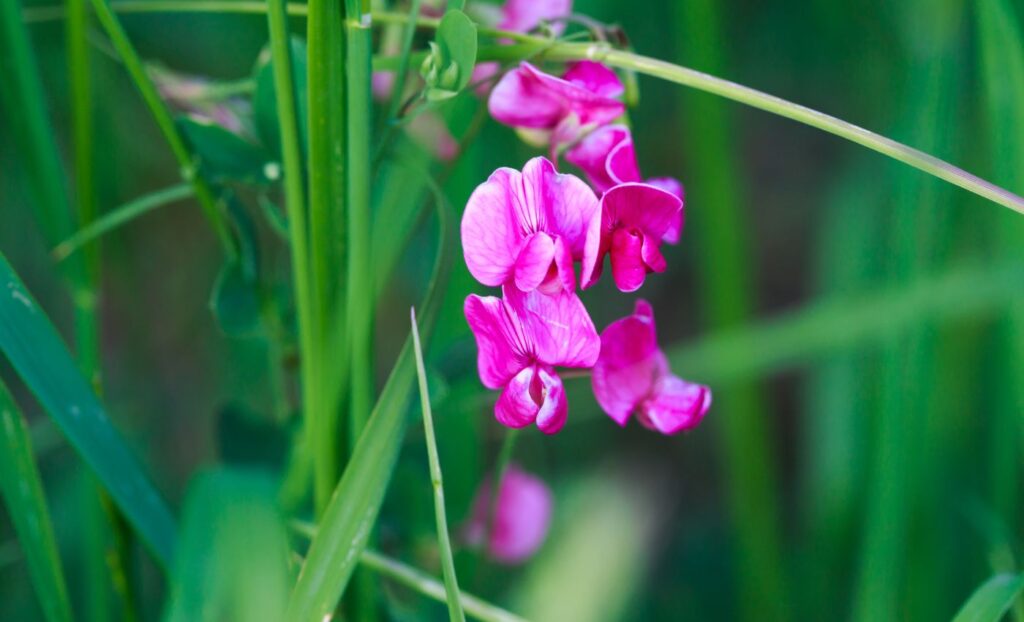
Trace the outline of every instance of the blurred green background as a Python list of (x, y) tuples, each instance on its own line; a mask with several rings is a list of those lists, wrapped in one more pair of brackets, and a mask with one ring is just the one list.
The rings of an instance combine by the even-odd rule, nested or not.
[[(669, 272), (649, 278), (640, 294), (654, 304), (662, 343), (681, 376), (711, 385), (716, 401), (702, 427), (681, 437), (663, 438), (634, 424), (622, 431), (596, 407), (587, 380), (570, 380), (570, 424), (554, 438), (529, 430), (519, 436), (515, 460), (552, 484), (556, 498), (554, 525), (538, 557), (519, 568), (501, 568), (462, 550), (456, 556), (462, 587), (534, 620), (806, 619), (933, 620), (950, 618), (976, 586), (996, 571), (1013, 570), (1020, 554), (1024, 384), (1024, 218), (836, 137), (719, 99), (641, 76), (639, 105), (629, 111), (644, 174), (678, 176), (687, 188), (687, 223), (680, 245), (666, 249)], [(648, 3), (576, 0), (575, 12), (622, 25), (636, 51), (718, 75), (840, 117), (939, 156), (1019, 193), (1024, 191), (1024, 78), (1021, 4), (1004, 0), (804, 1), (696, 0)], [(265, 434), (276, 418), (264, 340), (225, 338), (206, 304), (221, 262), (216, 243), (194, 202), (184, 201), (154, 212), (103, 239), (102, 348), (104, 399), (117, 424), (179, 514), (186, 486), (196, 471), (222, 462), (279, 466), (282, 440)], [(502, 431), (475, 373), (475, 349), (461, 313), (462, 299), (476, 287), (459, 259), (431, 351), (436, 419), (450, 520), (456, 532), (502, 444)], [(178, 167), (101, 31), (94, 28), (91, 60), (95, 82), (97, 198), (101, 212), (178, 180)], [(87, 579), (107, 571), (89, 549), (106, 538), (83, 465), (2, 364), (28, 414), (77, 612), (84, 619), (117, 619), (120, 614)], [(123, 21), (143, 57), (175, 70), (222, 79), (246, 78), (268, 36), (262, 15), (125, 15)], [(71, 308), (34, 217), (20, 154), (0, 128), (0, 247), (50, 315), (67, 330)], [(440, 576), (422, 430), (412, 425), (385, 505), (378, 534), (379, 548)], [(384, 378), (407, 331), (407, 308), (417, 301), (433, 255), (429, 230), (412, 239), (376, 316), (379, 378)], [(490, 120), (447, 180), (445, 190), (456, 210), (495, 167), (521, 165), (536, 152)], [(30, 26), (57, 137), (67, 152), (70, 133), (64, 35), (60, 21)], [(35, 620), (41, 616), (8, 518), (0, 512), (0, 620)], [(444, 607), (386, 583), (381, 596), (391, 620), (444, 619)], [(617, 293), (607, 280), (582, 295), (599, 329), (631, 310), (634, 297)], [(160, 617), (166, 588), (140, 548), (133, 571), (144, 619)], [(278, 281), (287, 283), (287, 251), (263, 225), (264, 262)], [(447, 108), (448, 124), (459, 138), (480, 103), (464, 96)], [(3, 110), (4, 125), (18, 123), (19, 110)], [(401, 192), (400, 182), (384, 182), (377, 192)]]

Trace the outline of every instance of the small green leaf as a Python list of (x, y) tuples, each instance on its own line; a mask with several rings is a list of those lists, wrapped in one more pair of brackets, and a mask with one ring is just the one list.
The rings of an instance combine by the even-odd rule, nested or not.
[(222, 331), (229, 337), (243, 338), (255, 337), (261, 334), (260, 302), (255, 284), (246, 278), (240, 263), (236, 261), (228, 261), (223, 266), (215, 282), (210, 301), (210, 307)]
[(170, 511), (115, 428), (53, 326), (41, 308), (32, 298), (4, 256), (0, 252), (0, 349), (77, 452), (90, 467), (160, 564), (166, 566), (170, 563), (176, 537), (176, 526)]
[(449, 10), (442, 19), (438, 28), (435, 41), (430, 43), (430, 54), (424, 59), (421, 72), (427, 84), (427, 99), (431, 101), (443, 100), (454, 96), (468, 85), (471, 79), (476, 60), (478, 43), (476, 26), (466, 14), (458, 10)]
[[(254, 70), (254, 76), (256, 83), (253, 104), (256, 127), (261, 141), (268, 151), (280, 159), (282, 155), (272, 60), (268, 47), (261, 53)], [(303, 39), (293, 36), (290, 40), (290, 53), (293, 70), (292, 74), (296, 96), (296, 110), (298, 114), (301, 153), (307, 153), (308, 145), (308, 131), (307, 46)]]
[(177, 120), (178, 125), (198, 157), (200, 169), (209, 179), (217, 181), (234, 180), (256, 183), (275, 182), (280, 176), (280, 165), (270, 156), (269, 152), (222, 127), (197, 117), (185, 116)]
[(184, 508), (182, 536), (172, 576), (170, 605), (165, 618), (168, 622), (241, 622), (258, 621), (276, 622), (281, 620), (291, 579), (288, 567), (289, 546), (282, 514), (274, 499), (274, 481), (269, 475), (258, 470), (238, 469), (220, 469), (200, 474), (189, 487)]
[(0, 381), (0, 490), (26, 559), (30, 576), (46, 619), (50, 622), (64, 622), (72, 619), (66, 585), (40, 477), (25, 422), (6, 386)]
[(1004, 574), (999, 574), (992, 577), (979, 587), (962, 607), (952, 622), (998, 622), (1009, 609), (1020, 594), (1024, 584), (1024, 575)]

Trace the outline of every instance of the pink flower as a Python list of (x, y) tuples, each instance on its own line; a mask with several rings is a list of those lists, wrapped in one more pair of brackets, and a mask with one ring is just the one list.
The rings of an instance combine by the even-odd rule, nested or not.
[(699, 424), (711, 405), (711, 392), (708, 387), (687, 382), (672, 374), (664, 353), (658, 348), (653, 310), (647, 301), (637, 300), (634, 314), (612, 323), (601, 333), (601, 354), (592, 372), (592, 383), (595, 396), (602, 409), (621, 426), (625, 425), (631, 414), (635, 413), (641, 425), (665, 434), (671, 434), (690, 429)]
[[(595, 130), (566, 152), (566, 160), (583, 170), (590, 182), (597, 192), (602, 193), (614, 186), (626, 182), (643, 182), (638, 166), (634, 145), (630, 130), (625, 125), (608, 125)], [(666, 177), (648, 179), (646, 183), (670, 192), (685, 201), (683, 186), (677, 179)], [(665, 242), (674, 243), (678, 242), (682, 227), (682, 212), (681, 210), (664, 237)]]
[(482, 382), (487, 388), (503, 390), (495, 406), (496, 420), (509, 427), (520, 428), (535, 422), (540, 430), (548, 435), (558, 432), (564, 424), (567, 416), (567, 403), (561, 380), (554, 368), (558, 366), (584, 368), (592, 366), (599, 355), (600, 341), (595, 328), (582, 303), (576, 295), (566, 291), (550, 296), (538, 292), (524, 293), (513, 287), (504, 287), (503, 298), (468, 296), (464, 306), (465, 315), (478, 345), (478, 370)]
[(583, 260), (581, 285), (585, 288), (594, 284), (600, 275), (605, 254), (610, 256), (613, 280), (622, 292), (633, 292), (642, 285), (648, 272), (663, 272), (667, 265), (660, 251), (660, 245), (677, 221), (681, 221), (682, 201), (672, 193), (650, 184), (629, 182), (617, 185), (605, 192), (601, 199), (601, 226), (599, 232), (590, 231), (589, 235), (600, 239), (598, 243), (589, 238), (585, 244), (586, 253)]
[[(525, 33), (534, 29), (543, 21), (553, 20), (568, 16), (572, 11), (572, 0), (508, 0), (502, 8), (502, 20), (498, 25), (499, 29)], [(552, 30), (556, 35), (561, 33), (565, 27), (564, 23), (556, 23), (552, 25)]]
[(595, 61), (581, 61), (573, 64), (561, 78), (546, 74), (527, 62), (521, 63), (520, 67), (507, 73), (494, 88), (489, 99), (489, 109), (493, 117), (501, 123), (517, 128), (539, 132), (543, 138), (550, 140), (553, 149), (575, 140), (588, 129), (608, 123), (624, 113), (624, 105), (616, 99), (624, 90), (622, 83), (612, 70)]
[[(467, 204), (461, 224), (461, 234), (465, 259), (471, 274), (484, 285), (498, 286), (512, 281), (519, 290), (530, 291), (539, 288), (546, 293), (556, 293), (563, 289), (571, 291), (575, 288), (574, 261), (598, 253), (600, 214), (597, 198), (588, 186), (576, 176), (558, 174), (550, 161), (541, 156), (527, 162), (522, 172), (501, 167), (473, 192)], [(594, 246), (587, 252), (588, 243)]]
[(466, 527), (465, 536), (469, 544), (477, 546), (483, 545), (486, 538), (486, 549), (490, 557), (497, 561), (508, 564), (515, 564), (526, 560), (538, 550), (546, 538), (552, 515), (553, 497), (547, 485), (540, 479), (511, 464), (506, 471), (499, 488), (499, 493), (492, 510), (491, 478), (486, 479), (480, 487), (473, 503), (471, 517)]

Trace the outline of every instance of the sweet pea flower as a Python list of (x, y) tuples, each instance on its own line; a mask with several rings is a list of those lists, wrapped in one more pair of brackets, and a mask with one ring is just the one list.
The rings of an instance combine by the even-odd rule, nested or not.
[[(600, 214), (598, 200), (587, 184), (575, 176), (557, 173), (553, 164), (545, 158), (537, 157), (527, 162), (522, 172), (509, 168), (500, 168), (473, 192), (466, 206), (461, 225), (461, 235), (465, 259), (471, 274), (484, 285), (497, 286), (510, 282), (523, 292), (538, 289), (549, 294), (575, 289), (574, 261), (596, 254), (599, 241)], [(593, 246), (588, 252), (587, 243)]]
[[(501, 10), (502, 18), (497, 27), (503, 30), (527, 33), (544, 21), (556, 20), (571, 15), (573, 0), (507, 0)], [(555, 22), (552, 26), (552, 32), (557, 35), (564, 31), (565, 24)]]
[(653, 311), (649, 303), (642, 299), (637, 301), (634, 314), (613, 322), (601, 333), (601, 354), (592, 371), (592, 385), (595, 396), (602, 409), (622, 427), (632, 414), (647, 428), (669, 435), (691, 429), (699, 424), (711, 405), (711, 392), (708, 387), (688, 382), (672, 374), (665, 356), (658, 346)]
[(575, 294), (567, 291), (551, 296), (535, 291), (527, 294), (507, 285), (503, 290), (503, 298), (468, 295), (464, 307), (465, 315), (478, 345), (478, 370), (482, 382), (487, 388), (503, 390), (494, 408), (497, 420), (508, 427), (521, 428), (535, 422), (539, 429), (546, 434), (554, 434), (562, 428), (567, 416), (567, 403), (561, 379), (555, 371), (555, 366), (585, 368), (594, 365), (600, 351), (600, 341), (595, 328), (581, 301)]
[(487, 554), (496, 561), (506, 564), (518, 564), (533, 556), (543, 543), (547, 535), (552, 515), (553, 496), (547, 485), (540, 479), (524, 471), (515, 464), (510, 464), (504, 473), (497, 497), (494, 501), (492, 517), (492, 478), (488, 477), (481, 485), (473, 502), (471, 516), (464, 533), (467, 542), (474, 546), (486, 545)]
[(547, 74), (526, 62), (506, 74), (493, 89), (489, 101), (489, 109), (492, 116), (501, 123), (529, 132), (544, 141), (550, 141), (552, 149), (575, 140), (589, 129), (603, 125), (620, 116), (624, 111), (624, 104), (617, 99), (624, 91), (622, 83), (611, 69), (595, 61), (581, 61), (572, 64), (561, 78)]
[(600, 241), (588, 238), (585, 247), (588, 251), (583, 260), (581, 285), (585, 288), (594, 284), (600, 275), (605, 254), (610, 256), (612, 275), (617, 287), (624, 292), (633, 292), (642, 285), (648, 272), (662, 272), (668, 267), (659, 247), (677, 222), (681, 222), (683, 205), (679, 197), (668, 191), (647, 183), (626, 182), (615, 186), (604, 193), (600, 201), (602, 213), (600, 230), (587, 232)]
[[(565, 153), (566, 160), (578, 167), (585, 173), (591, 184), (598, 193), (602, 193), (621, 183), (643, 181), (637, 162), (634, 144), (631, 133), (627, 126), (615, 124), (602, 127), (594, 130)], [(646, 183), (670, 192), (685, 202), (684, 188), (678, 180), (668, 177), (649, 178)], [(664, 237), (665, 242), (674, 243), (678, 242), (683, 223), (682, 217), (683, 213), (681, 209)]]

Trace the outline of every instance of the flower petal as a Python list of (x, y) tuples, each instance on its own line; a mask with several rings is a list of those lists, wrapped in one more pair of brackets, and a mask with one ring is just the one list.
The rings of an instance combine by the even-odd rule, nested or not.
[(568, 174), (556, 174), (550, 177), (547, 187), (548, 195), (547, 209), (548, 231), (561, 237), (567, 245), (574, 260), (581, 260), (584, 255), (587, 233), (595, 224), (599, 226), (601, 217), (600, 201), (588, 185), (576, 176)]
[(461, 235), (465, 261), (471, 274), (484, 285), (498, 286), (507, 281), (513, 270), (523, 241), (521, 230), (512, 206), (517, 204), (516, 196), (522, 184), (521, 174), (513, 169), (501, 168), (494, 172), (486, 182), (477, 187), (468, 200), (461, 223)]
[(617, 184), (628, 182), (637, 182), (641, 180), (633, 142), (631, 136), (621, 141), (609, 152), (606, 164), (609, 176)]
[(601, 333), (601, 351), (600, 356), (592, 371), (592, 385), (596, 399), (604, 411), (620, 425), (625, 425), (630, 415), (651, 393), (658, 379), (665, 371), (666, 363), (657, 346), (654, 318), (649, 304), (640, 299), (637, 304), (635, 313), (612, 323)]
[(619, 226), (637, 228), (647, 236), (660, 240), (664, 237), (678, 217), (683, 205), (681, 200), (670, 192), (649, 184), (632, 182), (621, 184), (607, 191), (602, 197), (602, 219)]
[(660, 250), (661, 239), (654, 239), (645, 236), (641, 249), (641, 256), (644, 263), (650, 271), (658, 273), (664, 272), (667, 267), (667, 263)]
[(474, 499), (470, 521), (464, 529), (465, 537), (470, 544), (481, 546), (488, 535), (487, 550), (489, 555), (498, 562), (509, 564), (519, 563), (531, 557), (543, 543), (547, 535), (552, 515), (553, 496), (547, 485), (540, 479), (527, 473), (515, 464), (510, 464), (504, 475), (493, 508), (493, 524), (488, 526), (492, 508), (492, 477), (488, 477), (479, 488)]
[[(682, 184), (676, 179), (669, 177), (655, 177), (647, 180), (646, 183), (670, 192), (679, 198), (685, 204), (685, 190)], [(672, 244), (678, 243), (684, 223), (684, 210), (680, 209), (677, 217), (673, 219), (668, 230), (663, 238), (664, 242)]]
[(645, 280), (647, 268), (642, 258), (642, 249), (644, 241), (644, 234), (638, 231), (618, 228), (612, 233), (609, 253), (613, 279), (619, 290), (627, 293), (639, 289)]
[(609, 170), (608, 165), (609, 154), (621, 143), (630, 137), (628, 128), (623, 125), (608, 125), (597, 129), (590, 133), (565, 153), (566, 160), (579, 168), (584, 172), (596, 191), (600, 193), (623, 181), (637, 181), (633, 179), (616, 179)]
[(513, 287), (505, 286), (504, 291), (505, 300), (509, 308), (519, 318), (526, 341), (530, 343), (536, 360), (547, 365), (580, 368), (590, 367), (595, 363), (600, 352), (600, 338), (582, 302), (573, 292), (567, 291), (551, 296), (536, 291), (527, 293), (522, 292)]
[[(567, 16), (572, 12), (572, 0), (507, 0), (502, 9), (503, 19), (497, 27), (502, 30), (526, 33), (534, 29), (543, 21), (552, 20)], [(564, 31), (565, 24), (561, 22), (553, 23), (551, 30), (557, 35)]]
[(495, 417), (503, 425), (513, 428), (522, 428), (536, 421), (540, 407), (535, 393), (539, 388), (536, 376), (536, 370), (532, 365), (523, 369), (510, 380), (502, 392), (495, 406)]
[(552, 129), (560, 122), (567, 112), (564, 97), (558, 92), (552, 91), (547, 83), (538, 77), (539, 72), (527, 63), (520, 67), (506, 73), (492, 90), (488, 102), (489, 113), (499, 122), (514, 127)]
[(561, 378), (553, 371), (540, 368), (537, 372), (537, 377), (540, 381), (542, 400), (540, 408), (536, 415), (536, 423), (541, 432), (548, 434), (554, 434), (561, 430), (567, 420), (567, 402)]
[(539, 287), (547, 278), (555, 256), (555, 243), (549, 235), (543, 232), (539, 232), (531, 235), (520, 252), (516, 262), (514, 275), (516, 287), (523, 291), (531, 291)]
[(495, 297), (482, 297), (470, 294), (464, 304), (464, 310), (468, 324), (475, 337), (478, 348), (478, 369), (482, 384), (491, 389), (498, 389), (503, 387), (526, 366), (526, 341), (519, 319), (507, 309), (504, 301)]
[(601, 97), (614, 98), (621, 96), (624, 92), (624, 85), (613, 70), (599, 62), (595, 61), (584, 60), (573, 63), (563, 76), (564, 80), (577, 85)]
[[(575, 288), (575, 276), (572, 253), (568, 246), (564, 241), (562, 237), (557, 237), (555, 243), (555, 261), (557, 268), (557, 274), (561, 289), (569, 292), (573, 292)], [(557, 291), (545, 291), (545, 293), (557, 293)]]
[(637, 418), (646, 427), (668, 435), (691, 429), (697, 426), (710, 408), (712, 398), (710, 389), (706, 386), (687, 382), (673, 375), (665, 375), (658, 380), (650, 397), (638, 409)]

